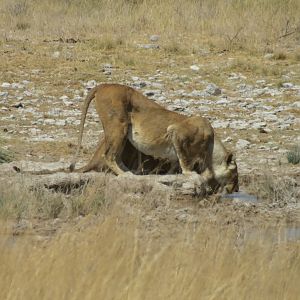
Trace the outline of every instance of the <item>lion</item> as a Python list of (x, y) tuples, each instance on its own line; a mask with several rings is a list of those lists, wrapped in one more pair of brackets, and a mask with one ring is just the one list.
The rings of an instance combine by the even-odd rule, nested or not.
[[(186, 116), (169, 110), (149, 99), (133, 88), (118, 84), (101, 84), (90, 91), (85, 100), (83, 106), (76, 154), (68, 170), (62, 169), (52, 171), (46, 170), (30, 173), (39, 174), (47, 174), (59, 171), (68, 172), (84, 172), (109, 170), (118, 175), (130, 172), (137, 174), (147, 174), (156, 173), (160, 174), (181, 173), (187, 175), (201, 174), (209, 184), (216, 191), (231, 193), (238, 190), (238, 176), (237, 165), (232, 153), (228, 151), (216, 136), (210, 123), (207, 119), (200, 116)], [(103, 127), (104, 133), (92, 158), (87, 165), (75, 170), (75, 164), (81, 148), (85, 120), (90, 103), (95, 98), (95, 106)], [(21, 171), (16, 166), (15, 171)]]
[[(169, 110), (149, 99), (139, 92), (128, 86), (117, 84), (101, 84), (90, 91), (83, 104), (78, 143), (76, 154), (70, 167), (70, 171), (85, 172), (107, 168), (118, 175), (135, 170), (142, 165), (148, 165), (148, 169), (142, 173), (147, 174), (151, 173), (155, 170), (162, 174), (167, 173), (180, 172), (187, 175), (199, 173), (221, 191), (225, 190), (228, 194), (238, 190), (238, 176), (237, 165), (232, 153), (228, 152), (220, 140), (215, 136), (213, 128), (208, 120), (199, 116), (193, 116), (189, 117)], [(96, 109), (103, 126), (104, 136), (90, 162), (82, 168), (75, 170), (75, 162), (81, 147), (84, 125), (88, 107), (94, 98)]]

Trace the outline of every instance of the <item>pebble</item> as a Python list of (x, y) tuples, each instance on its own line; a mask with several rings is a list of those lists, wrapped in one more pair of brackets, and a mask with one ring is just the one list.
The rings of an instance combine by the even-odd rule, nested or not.
[(11, 84), (7, 82), (3, 82), (5, 83), (2, 83), (1, 87), (4, 88), (10, 88), (11, 86)]
[(199, 71), (200, 69), (200, 67), (196, 65), (192, 65), (191, 64), (190, 69), (194, 71)]
[(155, 44), (137, 44), (138, 49), (139, 48), (146, 49), (158, 49), (160, 48), (159, 45)]
[(217, 120), (212, 122), (212, 127), (215, 128), (228, 128), (229, 126), (229, 121), (221, 121)]
[(248, 141), (243, 139), (239, 139), (236, 144), (236, 149), (240, 150), (242, 149), (246, 149), (250, 148), (251, 143)]
[(8, 92), (0, 92), (0, 97), (6, 98), (8, 96)]
[(214, 84), (212, 83), (210, 84), (208, 84), (205, 90), (205, 92), (206, 92), (211, 95), (216, 96), (220, 95), (221, 93), (221, 89)]
[(60, 57), (60, 52), (59, 51), (55, 51), (52, 55), (52, 58), (56, 59)]
[(291, 83), (287, 82), (286, 83), (282, 83), (282, 87), (288, 89), (290, 89), (294, 87), (295, 86)]
[(98, 83), (94, 80), (92, 80), (88, 81), (85, 85), (85, 86), (87, 89), (91, 89), (95, 87), (97, 84)]
[(151, 35), (149, 39), (150, 39), (151, 42), (157, 42), (160, 38), (160, 36), (158, 35)]

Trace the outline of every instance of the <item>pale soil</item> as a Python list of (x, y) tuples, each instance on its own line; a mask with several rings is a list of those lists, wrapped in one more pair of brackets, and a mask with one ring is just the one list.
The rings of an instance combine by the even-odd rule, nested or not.
[[(246, 226), (278, 225), (286, 222), (299, 225), (299, 190), (300, 166), (287, 163), (286, 152), (294, 145), (299, 144), (300, 116), (300, 109), (292, 104), (300, 100), (300, 86), (299, 60), (295, 59), (295, 55), (299, 49), (287, 50), (288, 56), (285, 60), (266, 59), (263, 54), (254, 54), (235, 52), (200, 51), (196, 53), (185, 52), (173, 53), (163, 49), (153, 50), (138, 49), (134, 44), (118, 46), (108, 50), (100, 48), (96, 41), (84, 41), (72, 44), (55, 41), (34, 42), (28, 41), (11, 41), (0, 45), (0, 92), (9, 92), (0, 96), (0, 136), (1, 146), (13, 153), (15, 161), (24, 160), (50, 162), (62, 161), (69, 162), (75, 150), (82, 97), (86, 91), (85, 84), (92, 79), (101, 82), (116, 82), (134, 85), (137, 81), (136, 77), (148, 84), (142, 90), (160, 90), (167, 98), (159, 103), (169, 107), (175, 101), (181, 105), (183, 112), (200, 114), (209, 117), (212, 121), (229, 120), (234, 121), (245, 120), (250, 124), (258, 118), (264, 121), (260, 115), (251, 115), (257, 111), (261, 113), (265, 109), (261, 106), (251, 108), (238, 105), (242, 102), (253, 102), (275, 108), (286, 106), (275, 114), (280, 119), (284, 120), (293, 117), (286, 128), (279, 128), (276, 123), (266, 122), (270, 132), (265, 133), (257, 129), (217, 128), (217, 133), (224, 139), (229, 136), (233, 139), (225, 145), (235, 151), (241, 176), (241, 190), (261, 196), (261, 186), (271, 181), (265, 178), (265, 174), (272, 175), (272, 179), (288, 178), (287, 182), (295, 182), (286, 189), (292, 190), (293, 199), (275, 200), (270, 193), (257, 204), (234, 203), (230, 201), (217, 201), (213, 198), (200, 201), (196, 199), (170, 199), (165, 195), (153, 195), (158, 198), (147, 203), (147, 193), (128, 197), (128, 201), (120, 201), (126, 212), (121, 221), (126, 223), (126, 214), (132, 214), (136, 209), (143, 216), (140, 224), (145, 234), (149, 232), (160, 237), (171, 235), (189, 225), (193, 227), (209, 222), (217, 226), (234, 225), (241, 231)], [(87, 217), (45, 219), (30, 219), (24, 228), (32, 230), (40, 236), (49, 236), (59, 228), (95, 222), (99, 222), (99, 217), (92, 214)], [(91, 107), (88, 115), (84, 138), (85, 146), (81, 154), (81, 160), (86, 161), (94, 151), (101, 129), (95, 110)], [(216, 102), (226, 95), (229, 100), (229, 105), (215, 105), (202, 103), (180, 104), (180, 100), (190, 101), (198, 98), (183, 95), (194, 90), (204, 90), (208, 83), (214, 83), (222, 89), (222, 95), (199, 98)], [(267, 94), (244, 97), (238, 89), (238, 84), (258, 85), (256, 87), (269, 86), (279, 92), (275, 95)], [(251, 144), (249, 149), (234, 149), (238, 139), (247, 139)], [(45, 123), (44, 120), (63, 120), (69, 118), (66, 124)], [(1, 86), (5, 82), (12, 84), (19, 83), (24, 86), (6, 88)], [(296, 88), (282, 89), (281, 84), (290, 81)], [(105, 64), (112, 64), (111, 74), (105, 73)], [(190, 70), (191, 65), (199, 65), (199, 71)], [(234, 80), (230, 79), (233, 72), (241, 78)], [(12, 106), (22, 102), (23, 108), (16, 108)], [(16, 235), (19, 229), (18, 224), (13, 226)], [(62, 96), (68, 96), (63, 102)], [(263, 84), (257, 81), (266, 80)], [(101, 209), (101, 216), (105, 215)]]

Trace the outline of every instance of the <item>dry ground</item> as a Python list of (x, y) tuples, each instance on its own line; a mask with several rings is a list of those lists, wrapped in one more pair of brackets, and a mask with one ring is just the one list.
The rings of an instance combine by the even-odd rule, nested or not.
[[(147, 186), (135, 190), (131, 185), (121, 190), (115, 186), (108, 186), (106, 180), (92, 184), (68, 195), (44, 190), (29, 191), (23, 188), (21, 176), (17, 185), (8, 185), (5, 176), (12, 178), (16, 176), (12, 171), (0, 173), (0, 216), (3, 221), (0, 233), (0, 275), (0, 299), (169, 299), (297, 299), (299, 292), (299, 225), (299, 191), (300, 165), (288, 163), (286, 152), (299, 144), (300, 93), (299, 2), (292, 1), (258, 1), (232, 2), (231, 10), (225, 9), (223, 1), (202, 1), (199, 9), (197, 1), (140, 1), (117, 1), (113, 10), (110, 1), (102, 1), (106, 14), (99, 8), (90, 13), (95, 1), (40, 1), (3, 1), (0, 5), (1, 24), (0, 59), (0, 149), (13, 156), (14, 161), (58, 162), (68, 163), (75, 151), (81, 106), (89, 81), (122, 83), (132, 85), (144, 92), (154, 91), (153, 99), (170, 108), (185, 113), (198, 113), (209, 118), (222, 138), (228, 148), (236, 153), (240, 174), (242, 190), (259, 197), (257, 203), (225, 201), (214, 197), (206, 199), (175, 197)], [(88, 115), (84, 138), (85, 143), (80, 158), (81, 163), (88, 160), (96, 146), (101, 127), (92, 104)], [(220, 95), (201, 95), (212, 82), (222, 90)], [(237, 148), (238, 139), (250, 141), (249, 148)], [(159, 34), (159, 41), (149, 41), (151, 34)], [(229, 122), (228, 126), (217, 126), (218, 122)], [(150, 49), (144, 49), (141, 45), (155, 45)], [(267, 123), (261, 127), (254, 125), (261, 122)]]

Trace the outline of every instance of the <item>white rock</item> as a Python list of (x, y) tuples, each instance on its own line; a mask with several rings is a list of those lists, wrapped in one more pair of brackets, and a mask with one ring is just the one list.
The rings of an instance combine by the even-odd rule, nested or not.
[(4, 88), (10, 88), (11, 86), (11, 84), (7, 82), (3, 82), (5, 83), (2, 83), (1, 87)]
[(58, 119), (60, 120), (56, 120), (55, 125), (60, 126), (65, 126), (66, 124), (66, 120), (62, 119)]
[(137, 47), (145, 49), (159, 49), (159, 45), (153, 44), (137, 44)]
[(240, 150), (242, 149), (246, 149), (250, 148), (251, 143), (248, 141), (243, 139), (239, 139), (236, 144), (236, 149)]
[(23, 94), (28, 97), (31, 97), (32, 95), (33, 94), (29, 91), (24, 91)]
[(111, 64), (107, 63), (105, 64), (103, 64), (103, 68), (106, 69), (112, 69), (113, 67)]
[(221, 94), (221, 89), (217, 86), (215, 84), (211, 83), (212, 84), (208, 84), (205, 90), (205, 92), (209, 93), (208, 94), (216, 96)]
[(53, 125), (57, 122), (53, 119), (45, 119), (44, 122), (45, 125)]
[(200, 69), (200, 67), (196, 65), (192, 65), (191, 64), (190, 69), (194, 71), (199, 71)]
[(151, 35), (150, 37), (150, 41), (153, 42), (157, 42), (159, 40), (160, 36), (158, 35)]
[(87, 89), (91, 89), (95, 87), (97, 84), (98, 83), (94, 80), (89, 80), (91, 81), (88, 81), (85, 85)]
[(60, 57), (60, 52), (59, 51), (55, 51), (52, 55), (53, 56), (51, 57), (56, 59)]
[(234, 140), (230, 137), (226, 137), (228, 138), (223, 139), (222, 142), (228, 142), (226, 143), (231, 142)]
[(250, 126), (248, 122), (241, 120), (234, 120), (232, 121), (231, 121), (229, 126), (231, 127), (229, 128), (241, 130), (248, 129)]
[(295, 87), (294, 86), (292, 83), (288, 82), (284, 83), (282, 83), (282, 87), (288, 89)]
[(63, 101), (65, 101), (69, 100), (69, 97), (65, 95), (64, 95), (59, 98), (59, 99)]
[(217, 101), (216, 100), (216, 104), (221, 105), (225, 105), (231, 103), (231, 101), (225, 98), (223, 98), (221, 99)]
[(268, 53), (263, 57), (267, 59), (272, 59), (274, 56), (274, 54), (272, 53)]
[(215, 128), (225, 128), (229, 127), (229, 121), (219, 121), (217, 120), (212, 122), (212, 127)]
[(293, 107), (300, 108), (300, 101), (297, 101), (295, 102), (291, 105)]
[(8, 92), (0, 92), (0, 97), (5, 97), (5, 99), (8, 95)]
[(24, 87), (25, 86), (19, 83), (12, 83), (11, 86), (11, 88), (16, 89), (23, 89)]
[(259, 129), (264, 128), (268, 125), (267, 124), (266, 122), (256, 122), (252, 124), (251, 127), (255, 129)]

